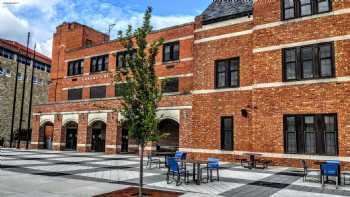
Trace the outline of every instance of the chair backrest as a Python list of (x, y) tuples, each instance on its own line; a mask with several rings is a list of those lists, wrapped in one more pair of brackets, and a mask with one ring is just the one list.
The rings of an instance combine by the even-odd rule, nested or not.
[(326, 163), (321, 165), (321, 169), (322, 173), (326, 176), (338, 176), (338, 164), (330, 163)]
[(219, 159), (215, 158), (208, 158), (208, 167), (211, 168), (219, 168)]
[(336, 164), (340, 165), (340, 161), (338, 160), (327, 160), (326, 163)]
[(187, 153), (185, 152), (180, 151), (176, 151), (175, 156), (176, 159), (185, 160), (186, 158)]
[(176, 160), (176, 158), (172, 157), (168, 157), (167, 159), (167, 163), (168, 167), (170, 170), (170, 171), (174, 172), (178, 172), (179, 168), (178, 164)]

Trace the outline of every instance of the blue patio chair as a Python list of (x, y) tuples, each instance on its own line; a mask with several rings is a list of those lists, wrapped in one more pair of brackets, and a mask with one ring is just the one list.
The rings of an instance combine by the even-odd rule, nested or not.
[(175, 155), (175, 159), (179, 161), (184, 160), (186, 159), (187, 155), (187, 153), (185, 152), (180, 151), (176, 151)]
[[(189, 172), (184, 168), (180, 167), (175, 157), (169, 157), (168, 159), (167, 157), (167, 161), (168, 169), (166, 180), (168, 185), (169, 184), (171, 183), (170, 178), (171, 173), (172, 175), (172, 179), (176, 181), (176, 186), (178, 186), (182, 184), (181, 180), (181, 176), (183, 176), (186, 184), (189, 182), (188, 178)], [(176, 180), (175, 178), (176, 175)]]
[(322, 187), (324, 187), (324, 177), (327, 176), (327, 177), (331, 176), (336, 177), (336, 188), (338, 188), (338, 165), (340, 164), (334, 163), (330, 163), (326, 162), (326, 163), (321, 165), (322, 181)]
[(208, 163), (206, 167), (202, 169), (201, 170), (200, 177), (201, 175), (200, 179), (202, 179), (202, 175), (203, 169), (206, 169), (207, 173), (207, 182), (209, 182), (209, 178), (212, 183), (213, 179), (213, 171), (216, 171), (217, 175), (216, 180), (220, 181), (219, 180), (219, 167), (220, 169), (219, 163), (219, 159), (215, 158), (208, 158)]

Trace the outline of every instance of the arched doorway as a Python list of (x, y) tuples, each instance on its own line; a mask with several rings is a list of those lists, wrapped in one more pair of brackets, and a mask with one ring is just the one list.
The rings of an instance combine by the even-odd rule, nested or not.
[(65, 149), (68, 150), (76, 150), (77, 148), (77, 138), (78, 124), (76, 122), (72, 122), (72, 121), (65, 124), (66, 134), (66, 145)]
[(97, 121), (91, 124), (91, 151), (94, 152), (105, 152), (105, 148), (106, 130), (106, 125), (104, 122), (100, 121)]
[(178, 149), (179, 145), (179, 123), (174, 120), (170, 119), (163, 119), (165, 120), (161, 120), (158, 127), (159, 129), (160, 135), (164, 134), (168, 135), (166, 137), (161, 139), (158, 143), (158, 145), (157, 149), (160, 149), (160, 151), (173, 151)]
[(43, 145), (41, 147), (41, 148), (51, 150), (52, 148), (53, 137), (54, 125), (52, 122), (47, 122), (42, 125), (41, 125), (40, 129), (39, 144)]

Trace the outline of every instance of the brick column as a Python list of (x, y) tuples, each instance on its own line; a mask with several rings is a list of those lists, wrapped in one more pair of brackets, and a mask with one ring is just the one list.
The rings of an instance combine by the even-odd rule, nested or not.
[(40, 147), (40, 115), (33, 115), (32, 120), (32, 132), (30, 148), (33, 149), (39, 149)]
[(79, 121), (77, 137), (77, 151), (80, 152), (90, 152), (91, 150), (91, 144), (88, 139), (89, 135), (88, 134), (88, 115), (86, 114), (80, 114), (79, 117)]
[(116, 154), (117, 152), (117, 130), (118, 130), (117, 127), (118, 126), (117, 121), (117, 114), (113, 112), (112, 113), (108, 113), (107, 117), (106, 134), (106, 145), (105, 152), (108, 154)]
[(64, 129), (62, 126), (62, 115), (58, 114), (59, 115), (55, 115), (55, 119), (53, 139), (53, 150), (63, 150), (65, 146), (65, 132), (63, 131)]

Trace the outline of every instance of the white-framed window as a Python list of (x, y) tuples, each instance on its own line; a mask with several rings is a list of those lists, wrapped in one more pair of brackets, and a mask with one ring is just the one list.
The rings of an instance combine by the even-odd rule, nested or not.
[(23, 80), (23, 74), (22, 73), (18, 73), (17, 76), (17, 80)]
[(11, 77), (11, 71), (8, 69), (4, 69), (5, 71), (5, 76), (10, 77)]
[(33, 78), (33, 84), (39, 84), (38, 78), (35, 76)]

